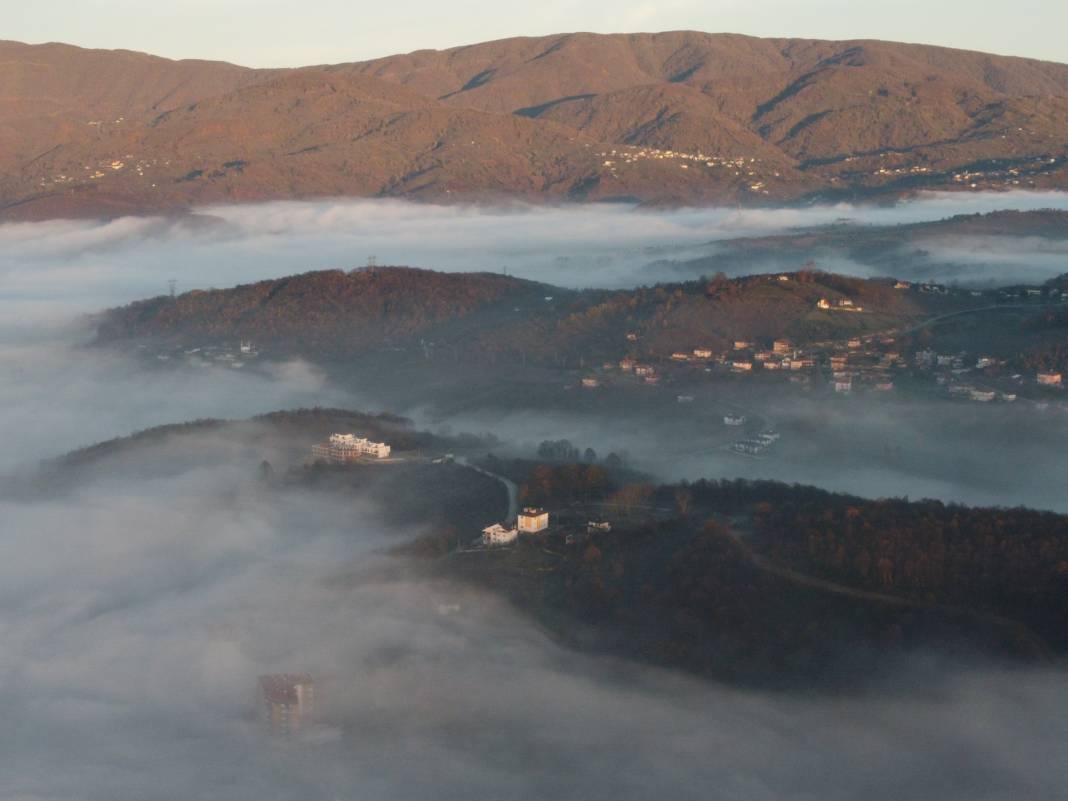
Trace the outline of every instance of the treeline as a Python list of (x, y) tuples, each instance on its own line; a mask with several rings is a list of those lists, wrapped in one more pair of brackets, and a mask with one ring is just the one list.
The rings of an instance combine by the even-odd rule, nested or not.
[(698, 505), (736, 513), (749, 511), (754, 545), (771, 560), (805, 573), (857, 588), (940, 604), (961, 605), (1013, 617), (1029, 625), (1056, 647), (1068, 646), (1068, 516), (1022, 508), (977, 508), (931, 500), (911, 501), (904, 499), (867, 500), (796, 485), (744, 481), (700, 482), (688, 487)]
[(318, 353), (344, 352), (413, 336), (441, 322), (461, 318), (518, 293), (539, 293), (538, 285), (505, 276), (486, 274), (450, 274), (406, 268), (383, 268), (354, 271), (319, 271), (222, 290), (192, 291), (176, 298), (158, 297), (108, 311), (98, 323), (98, 339), (105, 341), (139, 338), (157, 338), (199, 343), (244, 338), (292, 352), (298, 349)]
[(537, 503), (562, 505), (575, 501), (599, 501), (623, 520), (647, 520), (672, 515), (675, 520), (734, 520), (746, 542), (773, 563), (834, 584), (923, 603), (979, 610), (1020, 621), (1058, 650), (1068, 645), (1068, 516), (1022, 508), (977, 508), (931, 500), (886, 499), (871, 500), (800, 485), (789, 485), (772, 481), (716, 480), (654, 487), (635, 476), (602, 475), (587, 465), (540, 465), (532, 469), (522, 487), (525, 498)]
[(570, 546), (554, 539), (524, 542), (490, 562), (453, 560), (448, 567), (502, 592), (578, 648), (601, 648), (642, 660), (746, 684), (766, 686), (839, 686), (860, 683), (893, 666), (892, 657), (934, 643), (949, 653), (973, 654), (975, 649), (996, 655), (1031, 656), (1003, 627), (990, 626), (972, 616), (935, 609), (904, 607), (822, 591), (774, 574), (755, 565), (724, 523), (691, 517), (640, 521), (596, 533)]

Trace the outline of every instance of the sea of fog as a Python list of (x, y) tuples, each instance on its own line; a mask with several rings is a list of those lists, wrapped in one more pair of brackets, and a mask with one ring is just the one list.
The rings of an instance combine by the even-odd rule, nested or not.
[[(181, 469), (174, 468), (166, 442), (121, 478), (105, 474), (52, 500), (0, 498), (0, 709), (0, 799), (304, 801), (406, 801), (464, 799), (692, 799), (696, 801), (856, 801), (1060, 799), (1068, 772), (1061, 750), (1068, 735), (1068, 681), (1057, 671), (1008, 670), (975, 664), (948, 671), (937, 657), (920, 657), (869, 692), (843, 696), (764, 693), (699, 681), (685, 675), (565, 650), (508, 605), (476, 590), (409, 576), (380, 551), (419, 532), (385, 526), (375, 503), (356, 495), (340, 497), (291, 491), (268, 495), (253, 481), (256, 459), (212, 433), (183, 439)], [(264, 672), (311, 671), (324, 719), (297, 740), (274, 739), (256, 722), (255, 681)]]
[[(1055, 671), (1005, 671), (978, 664), (949, 674), (922, 657), (885, 687), (851, 697), (801, 697), (745, 691), (562, 649), (512, 608), (477, 592), (400, 575), (381, 549), (420, 532), (387, 527), (371, 500), (291, 493), (266, 500), (254, 483), (255, 457), (212, 436), (189, 440), (181, 467), (96, 478), (56, 498), (0, 498), (0, 799), (137, 799), (643, 799), (651, 797), (768, 801), (1061, 799), (1068, 780), (1065, 676)], [(801, 210), (644, 212), (622, 207), (475, 209), (380, 201), (216, 208), (185, 220), (133, 219), (0, 225), (0, 475), (83, 445), (158, 424), (319, 404), (375, 409), (380, 401), (341, 389), (313, 365), (294, 360), (263, 373), (146, 371), (116, 355), (84, 349), (84, 313), (165, 291), (172, 277), (182, 290), (239, 283), (311, 269), (361, 266), (367, 259), (450, 270), (496, 270), (572, 286), (623, 286), (657, 279), (649, 264), (698, 252), (717, 239), (850, 218), (864, 222), (909, 222), (998, 208), (1068, 207), (1068, 195), (939, 196), (888, 208), (823, 207)], [(689, 451), (677, 458), (656, 431), (555, 414), (469, 413), (450, 421), (455, 430), (492, 430), (523, 443), (561, 435), (607, 450), (622, 443), (665, 476), (725, 473), (733, 466)], [(270, 740), (252, 720), (255, 677), (262, 672), (312, 670), (334, 723), (293, 744)], [(926, 476), (885, 471), (864, 478), (892, 495), (906, 480), (951, 496), (966, 491)], [(899, 421), (874, 412), (852, 424), (925, 438), (914, 413)], [(808, 467), (811, 481), (848, 484), (842, 470)], [(1062, 476), (1064, 464), (1036, 459), (1031, 469)], [(770, 408), (783, 423), (810, 410)]]
[[(380, 264), (412, 266), (449, 271), (494, 271), (570, 287), (626, 287), (679, 277), (655, 265), (711, 255), (716, 241), (745, 236), (757, 236), (846, 220), (865, 226), (933, 221), (957, 214), (1009, 209), (1068, 208), (1068, 193), (1023, 193), (937, 194), (889, 206), (834, 205), (784, 209), (691, 209), (646, 212), (627, 205), (471, 207), (418, 204), (395, 200), (288, 203), (203, 208), (194, 216), (176, 219), (124, 218), (108, 222), (68, 221), (0, 225), (0, 328), (22, 327), (32, 316), (59, 319), (66, 315), (167, 292), (169, 279), (177, 280), (178, 291), (227, 286), (312, 270), (361, 267), (372, 257)], [(942, 256), (975, 265), (969, 273), (926, 277), (976, 281), (997, 280), (1044, 280), (1065, 271), (1068, 254), (1043, 241), (1013, 239), (1001, 242), (987, 238), (977, 247), (961, 251), (958, 243), (948, 243)], [(826, 269), (867, 276), (872, 268), (843, 260), (821, 265)], [(754, 264), (754, 272), (769, 266)]]
[[(0, 438), (0, 471), (149, 426), (201, 417), (243, 417), (280, 408), (320, 404), (409, 413), (430, 426), (444, 422), (415, 395), (400, 401), (377, 397), (370, 386), (342, 391), (313, 365), (297, 361), (273, 367), (267, 375), (217, 371), (191, 375), (163, 370), (146, 373), (122, 358), (77, 347), (86, 337), (84, 314), (166, 291), (172, 278), (181, 290), (232, 285), (314, 269), (360, 267), (372, 256), (381, 264), (404, 264), (446, 270), (507, 270), (515, 275), (570, 286), (629, 286), (672, 277), (668, 264), (707, 252), (711, 242), (737, 236), (775, 233), (847, 219), (859, 224), (909, 223), (998, 209), (1068, 208), (1067, 193), (956, 194), (935, 194), (891, 206), (818, 206), (800, 209), (695, 209), (648, 211), (622, 205), (533, 207), (438, 206), (391, 200), (267, 204), (208, 208), (181, 219), (125, 218), (108, 222), (64, 221), (0, 225)], [(913, 442), (923, 466), (942, 465), (941, 471), (864, 464), (816, 453), (808, 461), (740, 462), (641, 422), (622, 429), (616, 421), (542, 413), (494, 413), (479, 408), (455, 419), (453, 428), (490, 432), (525, 443), (568, 436), (603, 451), (627, 448), (638, 458), (638, 465), (670, 479), (740, 475), (810, 482), (865, 495), (928, 495), (973, 503), (1033, 505), (1068, 510), (1055, 478), (1062, 465), (1058, 447), (991, 461), (991, 452), (1012, 455), (1011, 445), (967, 432), (939, 439), (945, 407), (863, 410), (855, 405), (844, 429), (867, 446)], [(977, 281), (1041, 280), (1065, 271), (1068, 258), (1051, 251), (1051, 243), (1027, 238), (957, 252)], [(768, 409), (771, 418), (804, 421), (805, 409)], [(863, 274), (870, 268), (844, 263), (833, 268)], [(968, 467), (973, 480), (956, 479), (957, 463)]]

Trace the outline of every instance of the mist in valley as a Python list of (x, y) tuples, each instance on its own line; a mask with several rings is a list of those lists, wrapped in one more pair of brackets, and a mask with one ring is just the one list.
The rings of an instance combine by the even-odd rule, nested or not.
[[(207, 209), (192, 218), (0, 225), (0, 604), (0, 703), (9, 721), (0, 731), (0, 797), (15, 799), (619, 798), (770, 799), (1060, 799), (1068, 776), (1063, 751), (1068, 681), (1062, 671), (945, 662), (939, 653), (918, 654), (877, 685), (852, 695), (759, 693), (565, 648), (528, 618), (490, 593), (422, 576), (389, 550), (426, 532), (389, 522), (388, 507), (405, 501), (370, 492), (335, 494), (292, 488), (269, 492), (256, 477), (263, 458), (283, 472), (295, 459), (290, 444), (260, 446), (208, 432), (170, 437), (124, 461), (103, 461), (70, 486), (26, 496), (16, 489), (41, 459), (157, 425), (206, 418), (247, 418), (270, 410), (320, 405), (409, 414), (419, 427), (494, 434), (503, 452), (531, 456), (542, 440), (567, 438), (579, 447), (626, 454), (630, 464), (662, 481), (743, 476), (809, 483), (871, 497), (906, 495), (996, 505), (1026, 504), (1068, 512), (1059, 481), (1065, 473), (1063, 419), (1027, 408), (979, 409), (925, 401), (790, 401), (769, 392), (643, 404), (617, 415), (594, 399), (577, 408), (440, 407), (415, 386), (405, 398), (362, 375), (342, 383), (309, 361), (266, 362), (253, 370), (176, 368), (90, 347), (91, 312), (168, 290), (219, 287), (314, 269), (359, 267), (366, 259), (438, 269), (500, 271), (561, 285), (624, 287), (672, 277), (655, 265), (702, 255), (715, 240), (850, 219), (870, 223), (909, 222), (1001, 208), (1068, 207), (1068, 195), (941, 195), (894, 207), (646, 212), (623, 207), (475, 209), (378, 202), (312, 203)], [(291, 742), (270, 737), (256, 720), (256, 676), (294, 670), (313, 673), (325, 710), (318, 725)], [(754, 461), (724, 451), (722, 412), (739, 406), (784, 435), (773, 457)], [(1045, 242), (1035, 242), (1011, 256), (1032, 277), (1056, 268)]]
[[(182, 218), (121, 218), (108, 222), (72, 221), (0, 225), (0, 278), (3, 282), (3, 301), (19, 300), (18, 310), (4, 313), (3, 326), (34, 317), (61, 320), (73, 312), (88, 311), (168, 292), (167, 280), (176, 279), (178, 291), (224, 287), (318, 269), (353, 269), (374, 256), (378, 263), (452, 271), (491, 271), (567, 287), (623, 288), (678, 279), (688, 260), (702, 259), (701, 271), (716, 272), (717, 240), (768, 235), (844, 221), (860, 225), (895, 225), (1005, 209), (1068, 209), (1068, 192), (986, 194), (931, 193), (913, 201), (883, 206), (828, 205), (802, 208), (641, 210), (627, 205), (541, 206), (513, 205), (505, 207), (441, 206), (390, 200), (287, 203), (209, 207)], [(981, 264), (1001, 270), (1015, 264), (1030, 280), (1039, 275), (1051, 277), (1065, 270), (1053, 263), (1062, 251), (1057, 243), (1014, 239), (1001, 243), (1007, 262), (992, 260), (993, 245), (964, 256), (975, 265), (967, 280), (1014, 281), (1013, 275), (982, 275)], [(800, 262), (728, 264), (730, 274), (801, 268)], [(868, 278), (873, 266), (841, 259), (819, 266)], [(923, 278), (952, 278), (935, 274)]]
[[(1059, 710), (1068, 697), (1068, 682), (1057, 672), (941, 664), (937, 655), (918, 656), (892, 679), (861, 694), (835, 696), (747, 691), (563, 648), (517, 611), (486, 593), (417, 575), (386, 551), (420, 532), (384, 523), (384, 506), (397, 501), (370, 493), (344, 496), (293, 489), (267, 492), (255, 477), (258, 457), (269, 456), (282, 468), (284, 448), (250, 451), (240, 439), (196, 432), (170, 438), (114, 465), (106, 460), (76, 484), (48, 498), (0, 500), (4, 531), (0, 577), (4, 643), (0, 695), (9, 722), (0, 737), (0, 796), (7, 798), (383, 798), (637, 798), (663, 792), (677, 798), (773, 799), (1058, 798), (1068, 772), (1058, 754), (1068, 728)], [(256, 719), (255, 676), (281, 671), (309, 671), (316, 677), (320, 720), (296, 739), (272, 738)]]

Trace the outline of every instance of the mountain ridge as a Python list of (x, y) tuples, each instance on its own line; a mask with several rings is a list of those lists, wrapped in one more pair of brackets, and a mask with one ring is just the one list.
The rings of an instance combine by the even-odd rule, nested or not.
[(505, 197), (561, 201), (623, 200), (656, 205), (777, 204), (824, 198), (893, 196), (922, 189), (1062, 188), (1068, 181), (1068, 64), (877, 40), (760, 39), (741, 35), (678, 31), (652, 34), (565, 34), (507, 39), (442, 50), (423, 50), (361, 62), (275, 70), (196, 60), (174, 61), (132, 51), (84, 50), (67, 45), (0, 42), (0, 219), (109, 215), (117, 209), (146, 213), (183, 211), (201, 204), (302, 198), (402, 196), (438, 201), (490, 201)]

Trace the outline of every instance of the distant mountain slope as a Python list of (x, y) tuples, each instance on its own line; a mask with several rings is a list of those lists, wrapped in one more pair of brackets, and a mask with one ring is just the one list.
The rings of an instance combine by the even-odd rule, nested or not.
[[(937, 221), (896, 225), (860, 225), (848, 222), (772, 235), (724, 240), (708, 245), (708, 255), (679, 262), (658, 264), (659, 269), (670, 269), (681, 277), (698, 275), (717, 270), (751, 270), (756, 263), (766, 270), (789, 269), (808, 262), (823, 270), (844, 260), (869, 267), (874, 274), (925, 281), (934, 275), (958, 277), (965, 282), (981, 277), (984, 283), (995, 275), (1000, 283), (1024, 282), (1034, 278), (1019, 261), (1019, 237), (1031, 237), (1042, 242), (1035, 258), (1049, 261), (1068, 251), (1068, 212), (1048, 209), (1024, 212), (1002, 211), (985, 214), (959, 215)], [(980, 252), (982, 259), (976, 259), (971, 253)]]
[(930, 188), (1068, 187), (1068, 65), (880, 41), (832, 42), (684, 32), (616, 35), (573, 34), (504, 40), (441, 51), (423, 51), (360, 63), (291, 70), (250, 70), (218, 62), (171, 61), (137, 53), (0, 42), (0, 219), (182, 210), (198, 203), (341, 196), (414, 196), (436, 200), (490, 200), (510, 196), (564, 200), (625, 200), (659, 204), (770, 203), (817, 197), (860, 197)]
[(138, 125), (145, 114), (182, 106), (231, 91), (261, 79), (268, 71), (252, 70), (220, 62), (196, 61), (174, 61), (129, 51), (87, 50), (57, 43), (35, 46), (0, 40), (0, 145), (0, 169), (6, 171), (33, 159), (61, 143), (91, 138), (99, 126)]

